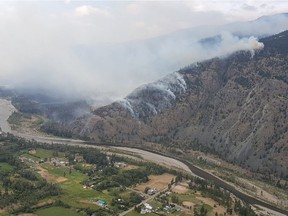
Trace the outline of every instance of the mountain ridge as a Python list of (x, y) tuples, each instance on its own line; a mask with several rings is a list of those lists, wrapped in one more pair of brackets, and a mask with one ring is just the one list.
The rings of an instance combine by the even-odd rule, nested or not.
[(139, 88), (126, 97), (124, 101), (119, 101), (95, 110), (93, 116), (80, 118), (70, 125), (70, 129), (74, 134), (87, 136), (97, 141), (122, 142), (153, 142), (175, 147), (185, 150), (190, 149), (198, 149), (215, 153), (231, 162), (235, 162), (247, 168), (264, 173), (274, 174), (283, 177), (288, 175), (286, 156), (288, 152), (288, 147), (286, 143), (288, 139), (288, 127), (286, 121), (288, 103), (286, 97), (288, 93), (288, 79), (287, 74), (288, 68), (287, 45), (283, 42), (288, 40), (288, 30), (279, 34), (261, 40), (265, 46), (263, 50), (258, 50), (252, 59), (250, 52), (238, 52), (226, 58), (215, 58), (184, 68), (162, 80)]

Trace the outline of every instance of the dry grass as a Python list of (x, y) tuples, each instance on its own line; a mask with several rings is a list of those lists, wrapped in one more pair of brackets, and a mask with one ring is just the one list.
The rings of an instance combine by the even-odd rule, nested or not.
[(37, 171), (41, 176), (41, 177), (45, 179), (49, 182), (54, 182), (59, 183), (63, 182), (67, 180), (67, 178), (57, 176), (49, 174), (48, 171), (40, 166), (37, 166), (38, 171)]
[(269, 186), (267, 184), (266, 188), (262, 188), (257, 185), (256, 186), (256, 181), (255, 183), (246, 179), (238, 177), (237, 179), (241, 184), (245, 186), (245, 189), (242, 190), (245, 192), (249, 192), (247, 193), (252, 194), (255, 196), (260, 198), (261, 199), (265, 199), (263, 200), (269, 201), (273, 203), (280, 203), (285, 200), (285, 198), (280, 196), (280, 197), (275, 196), (275, 192), (274, 194), (269, 193), (267, 189), (268, 189)]
[[(213, 199), (209, 198), (201, 197), (196, 197), (197, 199), (201, 201), (205, 204), (206, 204), (210, 205), (213, 209), (213, 212), (216, 213), (217, 211), (218, 215), (223, 214), (227, 211), (226, 210), (223, 206), (219, 206), (217, 202), (216, 203)], [(214, 207), (215, 206), (217, 207)]]
[(26, 213), (22, 214), (18, 214), (18, 216), (38, 216), (36, 214), (30, 213)]
[(40, 202), (37, 204), (31, 207), (34, 208), (39, 208), (49, 205), (53, 204), (55, 202), (51, 199), (48, 199), (48, 200)]
[(193, 202), (185, 201), (182, 203), (183, 205), (184, 206), (192, 209), (193, 208), (195, 204)]
[(174, 188), (173, 186), (172, 192), (174, 192), (180, 194), (184, 194), (188, 192), (189, 191), (188, 186), (188, 184), (186, 183), (180, 183), (180, 184), (178, 183)]
[(32, 150), (31, 151), (30, 149), (29, 154), (35, 155), (36, 154), (36, 150), (34, 149)]
[(144, 191), (146, 187), (152, 188), (156, 188), (158, 190), (162, 190), (167, 187), (171, 180), (175, 178), (175, 176), (170, 174), (165, 173), (165, 174), (154, 176), (156, 175), (153, 175), (149, 176), (149, 181), (136, 186), (135, 189), (142, 192)]
[(125, 170), (129, 170), (138, 169), (139, 167), (140, 166), (133, 165), (129, 165), (121, 169)]
[(188, 212), (184, 212), (184, 213), (180, 215), (183, 216), (181, 215), (190, 216), (194, 216), (194, 213), (190, 211), (186, 211)]

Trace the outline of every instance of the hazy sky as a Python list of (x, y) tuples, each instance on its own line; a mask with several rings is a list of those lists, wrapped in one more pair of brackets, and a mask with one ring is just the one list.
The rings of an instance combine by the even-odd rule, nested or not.
[[(147, 47), (142, 42), (140, 47), (134, 48), (130, 46), (126, 47), (129, 41), (153, 38), (180, 30), (199, 26), (220, 25), (231, 22), (252, 20), (264, 15), (288, 12), (288, 4), (286, 0), (278, 1), (226, 0), (156, 1), (19, 1), (6, 1), (0, 0), (0, 85), (50, 89), (60, 92), (65, 95), (77, 95), (93, 97), (98, 100), (114, 99), (122, 97), (139, 85), (151, 81), (171, 72), (179, 67), (195, 60), (202, 60), (194, 55), (187, 55), (187, 50), (182, 53), (176, 45), (171, 43), (160, 46), (161, 50), (153, 50), (153, 46)], [(168, 67), (164, 67), (163, 63), (166, 58)], [(194, 46), (188, 49), (193, 50)]]
[(256, 0), (201, 0), (179, 1), (72, 1), (68, 0), (64, 1), (52, 1), (48, 0), (30, 1), (6, 1), (0, 0), (0, 13), (1, 21), (19, 28), (19, 25), (23, 25), (19, 32), (25, 28), (33, 29), (37, 28), (42, 31), (42, 28), (48, 28), (47, 31), (51, 30), (56, 31), (64, 37), (76, 40), (82, 43), (88, 44), (100, 42), (120, 42), (153, 37), (165, 34), (181, 29), (204, 25), (221, 24), (229, 22), (251, 20), (255, 19), (263, 15), (269, 15), (283, 12), (287, 12), (288, 4), (286, 0), (266, 0), (262, 1)]

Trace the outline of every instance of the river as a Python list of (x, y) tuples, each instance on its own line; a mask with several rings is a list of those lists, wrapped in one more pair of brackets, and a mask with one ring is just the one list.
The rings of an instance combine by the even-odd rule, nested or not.
[(85, 141), (79, 140), (70, 139), (66, 139), (55, 137), (37, 136), (30, 134), (24, 134), (13, 131), (12, 132), (7, 120), (12, 113), (12, 112), (16, 110), (13, 106), (10, 101), (0, 99), (0, 126), (4, 132), (11, 132), (16, 135), (28, 139), (33, 139), (40, 142), (53, 143), (65, 144), (70, 145), (75, 145), (83, 147), (108, 148), (114, 148), (139, 154), (143, 159), (168, 166), (178, 168), (194, 174), (208, 180), (213, 181), (217, 185), (224, 188), (232, 193), (236, 196), (251, 204), (256, 205), (262, 206), (275, 212), (280, 212), (272, 215), (288, 215), (288, 211), (269, 204), (260, 200), (250, 196), (238, 190), (237, 189), (221, 179), (191, 164), (184, 160), (178, 158), (174, 158), (167, 156), (147, 151), (140, 149), (125, 147), (121, 147), (109, 146), (105, 147), (101, 146), (85, 144)]

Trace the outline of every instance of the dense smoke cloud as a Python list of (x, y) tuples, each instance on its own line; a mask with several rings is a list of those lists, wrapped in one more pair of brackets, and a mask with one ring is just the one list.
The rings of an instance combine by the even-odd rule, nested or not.
[[(238, 50), (246, 50), (252, 53), (256, 49), (264, 47), (252, 35), (257, 37), (279, 32), (288, 28), (288, 18), (284, 15), (259, 20), (255, 22), (241, 23), (217, 26), (196, 27), (157, 37), (151, 39), (126, 42), (124, 38), (133, 40), (126, 35), (133, 35), (132, 26), (137, 24), (139, 28), (144, 28), (142, 35), (147, 29), (147, 23), (137, 21), (126, 28), (123, 20), (118, 21), (110, 8), (103, 8), (92, 6), (75, 5), (59, 6), (56, 11), (52, 2), (43, 5), (39, 3), (20, 3), (16, 5), (4, 5), (0, 11), (0, 57), (1, 61), (0, 70), (0, 85), (25, 89), (38, 89), (66, 97), (82, 97), (95, 100), (100, 105), (125, 96), (135, 88), (142, 84), (153, 81), (191, 63), (217, 56), (223, 56)], [(219, 12), (212, 11), (201, 14), (194, 12), (190, 19), (197, 17), (209, 17), (200, 24), (207, 24), (211, 17), (216, 16), (216, 22), (223, 23), (224, 15)], [(119, 3), (119, 15), (123, 14), (127, 9), (134, 17), (136, 13), (144, 17), (144, 9), (136, 5), (125, 5)], [(210, 46), (200, 43), (201, 39), (215, 36), (220, 37), (220, 41)], [(165, 32), (162, 28), (161, 32), (158, 26), (167, 25), (163, 20), (154, 26), (149, 25), (149, 29), (153, 28), (154, 36)], [(106, 37), (100, 36), (103, 30), (109, 40), (104, 43)], [(173, 7), (168, 7), (167, 5), (167, 13), (173, 12)], [(181, 4), (180, 9), (189, 14)], [(181, 20), (177, 20), (177, 25), (181, 25)], [(157, 16), (156, 11), (151, 16)], [(183, 27), (190, 27), (186, 23)], [(168, 32), (174, 29), (169, 27)]]
[(248, 51), (251, 53), (251, 57), (253, 57), (255, 53), (256, 50), (262, 49), (264, 48), (264, 44), (260, 42), (253, 36), (241, 38), (232, 35), (232, 34), (228, 32), (225, 32), (221, 33), (221, 39), (222, 39), (219, 47), (218, 48), (218, 52), (214, 52), (216, 53), (216, 56), (227, 55), (228, 53), (228, 55), (233, 52), (240, 51)]

